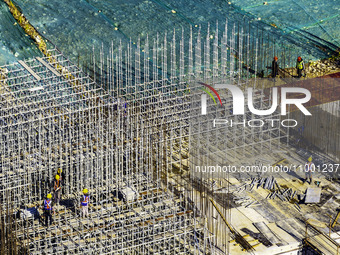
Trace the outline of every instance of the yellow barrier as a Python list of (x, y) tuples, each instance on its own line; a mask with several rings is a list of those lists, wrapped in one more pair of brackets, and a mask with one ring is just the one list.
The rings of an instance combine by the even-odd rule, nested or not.
[(72, 81), (76, 78), (68, 70), (58, 63), (58, 61), (48, 52), (46, 43), (45, 43), (44, 39), (35, 28), (31, 25), (27, 19), (19, 10), (14, 4), (11, 0), (4, 0), (4, 2), (8, 5), (9, 9), (13, 16), (21, 27), (24, 29), (25, 33), (31, 37), (34, 41), (40, 51), (46, 56), (48, 60), (57, 71), (63, 75), (66, 79), (70, 80), (71, 84), (77, 87), (73, 87), (73, 89), (77, 92), (79, 92), (83, 90), (79, 87), (80, 83), (77, 81)]
[(48, 53), (46, 44), (43, 38), (29, 22), (13, 3), (11, 0), (4, 0), (5, 2), (8, 6), (11, 13), (18, 23), (24, 30), (34, 41), (42, 53), (47, 56)]

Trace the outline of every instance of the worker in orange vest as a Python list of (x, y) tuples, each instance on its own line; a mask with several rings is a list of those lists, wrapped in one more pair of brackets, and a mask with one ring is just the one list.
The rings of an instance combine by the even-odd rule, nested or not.
[(61, 194), (61, 190), (62, 186), (61, 185), (60, 176), (58, 175), (55, 176), (54, 187), (54, 196), (55, 204), (58, 204), (59, 206)]
[(88, 193), (88, 189), (85, 188), (83, 191), (83, 195), (81, 199), (82, 216), (83, 217), (85, 217), (85, 214), (87, 218), (89, 216), (88, 212), (88, 208), (90, 200), (90, 197)]
[(48, 224), (48, 220), (51, 225), (53, 220), (52, 218), (52, 214), (51, 214), (53, 210), (52, 205), (52, 194), (48, 194), (43, 202), (43, 207), (45, 219), (45, 225), (47, 228)]
[(58, 168), (57, 173), (58, 176), (59, 174), (61, 185), (64, 185), (65, 183), (65, 175), (64, 171), (60, 168)]

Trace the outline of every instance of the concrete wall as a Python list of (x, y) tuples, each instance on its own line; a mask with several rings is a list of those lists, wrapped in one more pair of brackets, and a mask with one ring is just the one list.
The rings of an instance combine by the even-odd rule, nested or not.
[(339, 101), (337, 101), (309, 108), (308, 110), (311, 112), (312, 116), (305, 116), (302, 112), (298, 111), (291, 113), (290, 118), (298, 121), (298, 126), (294, 129), (299, 135), (293, 139), (303, 138), (306, 140), (300, 142), (301, 147), (307, 147), (307, 149), (312, 149), (313, 145), (317, 147), (321, 152), (325, 153), (331, 157), (334, 161), (338, 162), (340, 158), (340, 116)]

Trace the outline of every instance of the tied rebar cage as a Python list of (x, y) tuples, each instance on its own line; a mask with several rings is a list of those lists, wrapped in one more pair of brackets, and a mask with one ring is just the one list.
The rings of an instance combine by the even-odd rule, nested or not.
[[(124, 46), (120, 44), (117, 54), (113, 45), (107, 50), (107, 56), (103, 46), (98, 57), (94, 54), (93, 66), (91, 74), (103, 87), (108, 88), (110, 94), (115, 98), (119, 98), (119, 103), (127, 116), (143, 116), (143, 125), (155, 135), (149, 142), (158, 151), (163, 147), (165, 151), (159, 154), (155, 163), (162, 184), (176, 194), (183, 196), (190, 204), (199, 205), (197, 209), (205, 215), (211, 216), (211, 206), (206, 203), (203, 198), (205, 192), (210, 192), (210, 186), (206, 187), (191, 173), (195, 166), (213, 162), (214, 164), (227, 162), (231, 163), (248, 157), (254, 153), (268, 153), (274, 149), (280, 149), (281, 142), (288, 143), (288, 130), (277, 125), (271, 126), (267, 123), (264, 127), (256, 128), (244, 128), (223, 126), (216, 128), (212, 126), (212, 119), (219, 117), (231, 117), (237, 122), (243, 121), (237, 117), (232, 116), (233, 101), (231, 96), (226, 90), (218, 89), (224, 103), (223, 107), (214, 106), (212, 100), (208, 100), (208, 117), (201, 115), (201, 97), (203, 92), (199, 89), (202, 83), (214, 86), (222, 83), (236, 86), (244, 90), (249, 87), (254, 89), (254, 108), (259, 109), (266, 109), (270, 107), (272, 98), (270, 93), (264, 93), (264, 88), (275, 86), (275, 80), (265, 79), (258, 79), (265, 74), (258, 70), (258, 60), (263, 59), (258, 42), (254, 40), (253, 51), (250, 46), (249, 36), (241, 30), (236, 30), (236, 26), (229, 32), (227, 24), (222, 32), (218, 30), (213, 35), (207, 30), (203, 39), (200, 32), (195, 39), (190, 28), (188, 39), (184, 37), (184, 32), (179, 35), (174, 33), (161, 39), (155, 39), (151, 48), (149, 41), (142, 48), (139, 41), (135, 46), (132, 42)], [(223, 240), (214, 239), (214, 243), (226, 248), (229, 235), (224, 231)], [(248, 111), (242, 116), (246, 121), (257, 117), (262, 121), (263, 117), (256, 116)], [(279, 108), (273, 114), (266, 117), (280, 119)], [(208, 229), (216, 235), (212, 221), (209, 220)], [(219, 226), (221, 232), (223, 226)]]
[[(264, 74), (258, 66), (265, 66), (265, 62), (261, 61), (268, 52), (260, 48), (257, 40), (250, 40), (250, 36), (242, 28), (224, 25), (223, 33), (217, 29), (213, 35), (209, 27), (204, 36), (199, 31), (196, 38), (190, 28), (189, 38), (185, 38), (184, 33), (154, 39), (151, 44), (147, 38), (144, 47), (137, 43), (120, 44), (117, 51), (112, 44), (105, 55), (104, 45), (100, 50), (99, 58), (94, 53), (90, 76), (86, 74), (56, 49), (50, 50), (46, 57), (27, 60), (1, 67), (0, 85), (1, 93), (0, 127), (1, 183), (2, 224), (5, 228), (14, 222), (17, 229), (14, 240), (32, 254), (38, 254), (43, 250), (52, 253), (150, 254), (218, 254), (217, 246), (226, 248), (230, 235), (219, 226), (215, 228), (211, 219), (211, 204), (204, 196), (210, 193), (212, 183), (199, 180), (190, 171), (197, 165), (238, 161), (254, 153), (265, 153), (280, 147), (282, 141), (288, 142), (288, 130), (278, 126), (272, 127), (268, 125), (259, 128), (222, 126), (215, 128), (212, 124), (212, 119), (227, 117), (240, 122), (239, 116), (232, 116), (233, 102), (231, 95), (225, 90), (218, 89), (224, 106), (214, 105), (212, 99), (207, 100), (207, 114), (202, 116), (202, 85), (230, 84), (242, 89), (253, 88), (254, 108), (267, 109), (271, 104), (271, 94), (265, 93), (264, 88), (275, 86), (275, 81), (258, 78)], [(46, 228), (42, 223), (40, 206), (46, 194), (51, 192), (55, 176), (59, 168), (63, 170), (62, 202), (54, 206), (57, 212), (53, 216), (55, 225)], [(84, 188), (89, 189), (91, 206), (90, 216), (85, 219), (79, 216), (80, 197)], [(259, 117), (247, 111), (242, 117), (246, 120)], [(270, 117), (279, 119), (278, 109)], [(7, 212), (16, 212), (12, 218)], [(216, 235), (223, 231), (222, 239)]]
[[(163, 254), (169, 251), (176, 251), (180, 254), (201, 253), (210, 253), (210, 248), (204, 244), (209, 236), (202, 221), (198, 218), (198, 212), (179, 194), (170, 193), (161, 182), (162, 175), (160, 169), (167, 170), (166, 155), (169, 145), (164, 138), (168, 135), (161, 120), (147, 119), (153, 111), (147, 111), (140, 105), (127, 104), (123, 99), (114, 99), (56, 50), (50, 50), (51, 56), (55, 61), (51, 65), (48, 58), (37, 58), (2, 67), (1, 87), (2, 91), (1, 110), (1, 202), (4, 210), (12, 213), (2, 214), (4, 227), (12, 226), (7, 219), (12, 219), (17, 228), (15, 241), (28, 249), (30, 254), (37, 254), (44, 250), (48, 253), (72, 253), (96, 251), (101, 253), (128, 254)], [(40, 209), (42, 200), (52, 189), (54, 177), (60, 167), (65, 175), (62, 188), (62, 202), (55, 206), (54, 225), (49, 228), (43, 228)], [(92, 209), (89, 219), (80, 219), (79, 214), (79, 200), (83, 187), (90, 190)]]

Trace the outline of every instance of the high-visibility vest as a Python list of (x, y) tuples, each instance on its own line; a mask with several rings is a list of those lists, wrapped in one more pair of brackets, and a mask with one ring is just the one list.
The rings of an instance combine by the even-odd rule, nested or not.
[(313, 163), (312, 162), (308, 162), (307, 164), (306, 162), (305, 168), (306, 172), (311, 172), (313, 169)]
[(50, 199), (46, 199), (48, 200), (44, 200), (44, 209), (47, 210), (52, 210), (51, 201)]
[(89, 202), (89, 196), (83, 195), (83, 201), (81, 203), (82, 206), (87, 206)]
[(297, 68), (299, 69), (303, 69), (303, 59), (302, 61), (298, 62), (300, 61), (297, 61)]
[(60, 187), (60, 180), (56, 180), (54, 184), (54, 190), (55, 190)]

